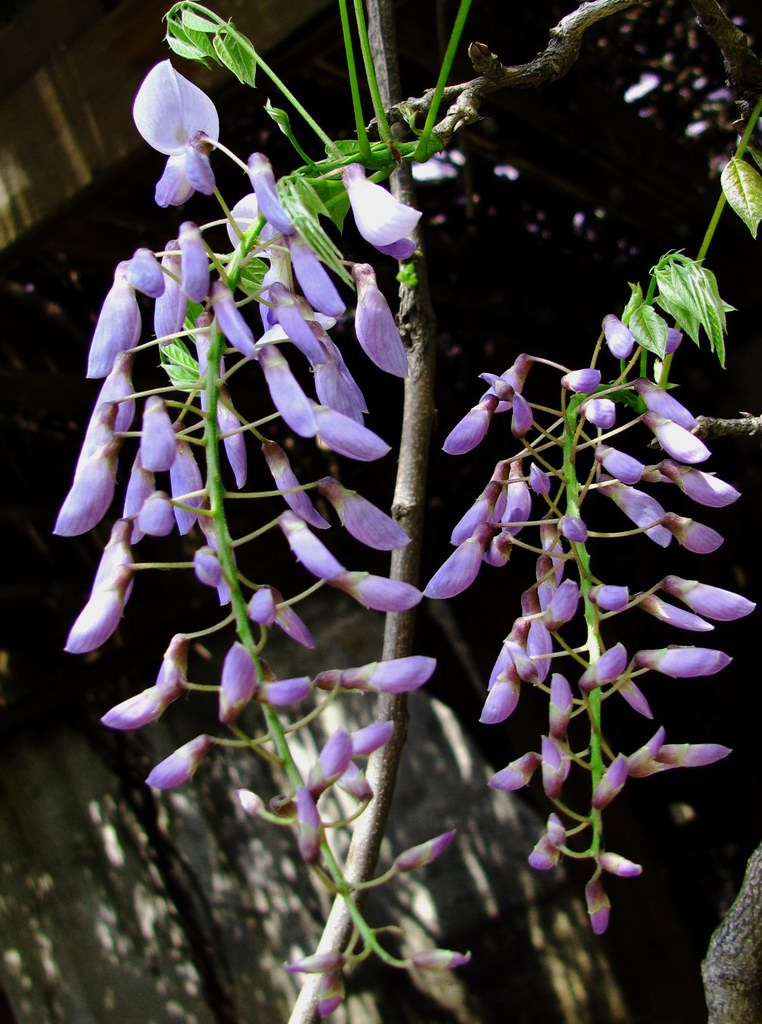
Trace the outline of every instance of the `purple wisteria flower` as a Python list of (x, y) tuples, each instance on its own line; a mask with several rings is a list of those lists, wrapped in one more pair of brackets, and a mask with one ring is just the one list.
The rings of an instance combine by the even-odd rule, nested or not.
[(620, 359), (628, 359), (636, 343), (635, 335), (613, 314), (609, 314), (603, 317), (602, 326), (606, 344), (613, 357)]
[(175, 459), (177, 452), (176, 435), (164, 399), (155, 395), (148, 398), (144, 409), (140, 447), (140, 456), (142, 467), (146, 470), (153, 472), (169, 470)]
[(134, 254), (127, 267), (126, 276), (128, 284), (136, 291), (155, 299), (164, 293), (166, 284), (163, 271), (153, 251), (146, 248), (139, 248)]
[(165, 247), (166, 251), (161, 260), (161, 265), (165, 274), (165, 290), (155, 301), (153, 323), (156, 337), (162, 339), (162, 343), (167, 343), (183, 328), (187, 307), (187, 298), (180, 285), (181, 271), (180, 259), (176, 252), (179, 243), (175, 238), (167, 242)]
[(398, 855), (395, 859), (393, 866), (398, 872), (408, 872), (429, 864), (443, 854), (451, 844), (457, 831), (453, 829), (445, 832), (425, 842), (409, 848)]
[(312, 307), (325, 316), (337, 318), (344, 313), (346, 306), (322, 264), (308, 244), (298, 234), (292, 234), (287, 238), (288, 248), (295, 275), (305, 296)]
[(348, 490), (331, 477), (324, 477), (318, 483), (317, 489), (335, 508), (343, 525), (352, 536), (367, 546), (379, 550), (395, 550), (407, 545), (411, 541), (404, 530), (391, 518), (356, 492)]
[(344, 170), (342, 175), (358, 230), (362, 236), (374, 246), (390, 246), (409, 236), (416, 226), (422, 213), (400, 202), (389, 192), (379, 185), (368, 180), (363, 166), (359, 164), (350, 164)]
[(294, 432), (303, 437), (313, 437), (317, 430), (317, 422), (313, 410), (313, 404), (304, 393), (291, 371), (290, 367), (279, 346), (268, 344), (258, 348), (258, 356), (272, 400), (284, 420)]
[(180, 226), (178, 242), (181, 254), (181, 287), (186, 296), (197, 303), (202, 302), (209, 295), (210, 285), (209, 258), (205, 248), (201, 232), (196, 224), (191, 222), (185, 222)]
[(588, 421), (597, 427), (607, 430), (613, 427), (616, 421), (616, 406), (614, 402), (609, 399), (603, 398), (599, 399), (591, 399), (583, 404), (581, 411)]
[(642, 650), (637, 652), (633, 663), (638, 667), (651, 669), (674, 678), (689, 678), (716, 674), (729, 664), (732, 658), (723, 652), (717, 650), (697, 647), (672, 645), (665, 648), (653, 650)]
[[(170, 468), (170, 483), (172, 496), (174, 500), (192, 508), (201, 508), (203, 499), (199, 492), (203, 491), (203, 480), (190, 446), (187, 442), (177, 438), (177, 454)], [(194, 512), (175, 504), (174, 511), (178, 529), (181, 535), (188, 533), (198, 518)]]
[(278, 197), (272, 165), (265, 155), (260, 153), (253, 153), (248, 160), (248, 167), (249, 177), (257, 199), (260, 214), (278, 231), (285, 236), (293, 234), (295, 230)]
[(569, 372), (561, 378), (561, 386), (576, 393), (587, 394), (595, 391), (601, 383), (601, 375), (600, 371), (589, 367)]
[(110, 506), (114, 495), (117, 464), (120, 442), (115, 439), (106, 442), (78, 463), (72, 486), (61, 507), (53, 532), (59, 536), (76, 536), (87, 532), (100, 522)]
[(107, 376), (111, 372), (117, 354), (135, 346), (139, 340), (142, 328), (140, 312), (133, 287), (128, 282), (129, 262), (120, 262), (116, 267), (113, 284), (105, 299), (98, 318), (91, 343), (88, 360), (87, 378), (99, 378)]
[(304, 521), (290, 511), (285, 511), (279, 518), (278, 522), (295, 557), (307, 570), (318, 578), (330, 581), (345, 573), (344, 568), (327, 549), (311, 532)]
[(469, 411), (449, 433), (442, 446), (443, 450), (449, 454), (455, 455), (464, 454), (472, 450), (479, 445), (486, 435), (493, 415), (499, 403), (498, 398), (488, 394), (480, 403)]
[(253, 334), (245, 319), (236, 306), (234, 298), (229, 289), (220, 281), (214, 281), (211, 290), (211, 303), (221, 331), (230, 344), (249, 359), (257, 359), (257, 354)]
[(634, 385), (635, 391), (640, 395), (649, 411), (660, 417), (671, 421), (679, 425), (688, 431), (693, 430), (698, 424), (697, 418), (668, 392), (645, 378), (640, 378)]
[(595, 458), (603, 467), (610, 476), (615, 478), (624, 484), (633, 485), (639, 482), (643, 475), (645, 467), (642, 463), (627, 454), (605, 444), (599, 444), (595, 451)]
[(390, 446), (373, 432), (362, 424), (329, 408), (314, 405), (313, 409), (317, 424), (317, 437), (331, 450), (358, 461), (374, 461), (384, 456), (391, 450)]
[(460, 545), (433, 576), (424, 590), (424, 595), (430, 598), (441, 600), (455, 596), (469, 587), (476, 578), (482, 563), (483, 556), (495, 532), (495, 528), (487, 524), (480, 524), (471, 536)]
[(322, 529), (328, 529), (330, 524), (318, 513), (307, 494), (304, 490), (297, 490), (301, 486), (283, 449), (273, 441), (265, 440), (262, 444), (261, 450), (277, 488), (282, 492), (284, 500), (296, 514), (313, 528)]
[(421, 592), (409, 583), (363, 572), (351, 572), (345, 571), (327, 581), (332, 586), (343, 590), (368, 609), (384, 612), (397, 612), (406, 611), (418, 604), (422, 596)]
[(608, 479), (598, 492), (612, 499), (624, 514), (646, 533), (648, 537), (660, 546), (667, 547), (671, 541), (671, 533), (661, 525), (667, 513), (665, 509), (650, 495), (633, 487)]
[(682, 601), (697, 614), (718, 621), (732, 621), (749, 614), (756, 608), (756, 604), (742, 596), (724, 589), (700, 583), (694, 580), (686, 580), (671, 574), (663, 580), (661, 586), (666, 592)]
[(143, 81), (134, 100), (133, 119), (140, 134), (151, 147), (169, 157), (164, 173), (156, 187), (156, 201), (159, 206), (182, 205), (201, 184), (205, 192), (208, 187), (207, 169), (198, 167), (198, 138), (205, 136), (215, 142), (219, 136), (219, 119), (213, 102), (196, 86), (175, 71), (168, 59), (156, 65)]
[(190, 780), (204, 758), (214, 746), (214, 741), (212, 737), (205, 735), (201, 735), (182, 746), (152, 769), (146, 780), (146, 784), (152, 787), (164, 790), (174, 788)]
[(377, 287), (375, 273), (370, 265), (355, 263), (352, 268), (352, 275), (357, 286), (358, 298), (355, 319), (355, 328), (358, 341), (368, 357), (381, 369), (388, 373), (401, 377), (406, 377), (408, 372), (407, 354), (396, 323), (385, 297)]
[(647, 412), (643, 418), (644, 424), (654, 432), (661, 446), (671, 457), (679, 462), (686, 463), (691, 465), (702, 462), (709, 458), (711, 453), (702, 441), (678, 423), (660, 416), (652, 412)]
[(670, 460), (665, 460), (657, 467), (662, 476), (676, 484), (691, 500), (708, 507), (724, 507), (734, 502), (740, 497), (740, 493), (729, 484), (713, 475), (688, 466), (682, 466)]

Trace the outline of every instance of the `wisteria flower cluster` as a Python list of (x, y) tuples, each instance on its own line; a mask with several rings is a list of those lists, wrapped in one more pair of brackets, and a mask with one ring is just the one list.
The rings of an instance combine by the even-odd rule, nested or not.
[[(548, 729), (538, 745), (493, 775), (490, 786), (508, 793), (523, 788), (537, 772), (553, 810), (528, 862), (538, 870), (550, 870), (564, 857), (592, 859), (594, 870), (585, 892), (593, 931), (602, 934), (609, 922), (610, 906), (602, 880), (605, 872), (625, 877), (638, 876), (642, 867), (605, 846), (602, 813), (630, 780), (677, 767), (705, 766), (726, 756), (730, 749), (715, 743), (668, 743), (662, 726), (636, 751), (613, 750), (603, 734), (603, 707), (620, 698), (648, 721), (654, 716), (640, 684), (648, 672), (679, 679), (715, 675), (732, 660), (720, 650), (686, 643), (628, 651), (616, 638), (617, 616), (644, 612), (684, 633), (710, 633), (715, 623), (748, 615), (756, 606), (743, 596), (694, 580), (668, 575), (644, 591), (631, 592), (626, 580), (609, 578), (603, 546), (606, 539), (644, 536), (665, 549), (674, 540), (692, 554), (710, 554), (724, 542), (720, 534), (699, 520), (666, 510), (677, 488), (697, 506), (724, 507), (740, 497), (738, 490), (702, 468), (711, 451), (694, 432), (698, 421), (665, 386), (668, 366), (683, 334), (663, 323), (662, 348), (653, 362), (655, 381), (646, 375), (650, 354), (630, 328), (614, 315), (606, 315), (590, 366), (572, 370), (540, 357), (522, 353), (503, 374), (482, 373), (488, 389), (445, 439), (444, 451), (457, 456), (473, 450), (484, 439), (493, 419), (510, 412), (510, 430), (520, 450), (498, 463), (482, 493), (454, 527), (451, 538), (455, 549), (423, 591), (432, 599), (452, 598), (473, 584), (483, 565), (504, 566), (518, 547), (536, 556), (534, 580), (522, 595), (520, 613), (513, 622), (492, 669), (480, 721), (486, 725), (506, 721), (529, 686), (549, 697)], [(527, 395), (528, 375), (538, 367), (559, 374), (561, 395), (557, 411), (534, 403)], [(590, 805), (579, 810), (568, 805), (564, 786), (572, 769), (589, 777)], [(615, 505), (611, 532), (588, 528), (587, 520), (611, 504)], [(603, 351), (619, 360), (620, 371), (606, 384), (597, 363)], [(621, 447), (625, 434), (637, 441), (640, 458)], [(655, 446), (662, 451), (658, 461), (645, 462)]]
[[(322, 973), (319, 1013), (327, 1016), (341, 1001), (341, 968), (372, 951), (401, 966), (456, 966), (468, 958), (443, 950), (401, 962), (386, 952), (362, 916), (325, 836), (342, 822), (331, 821), (320, 798), (335, 785), (353, 797), (360, 813), (374, 795), (360, 764), (391, 738), (391, 722), (332, 734), (306, 775), (299, 772), (288, 739), (341, 693), (406, 693), (426, 683), (436, 666), (432, 658), (412, 656), (286, 679), (262, 657), (270, 629), (276, 626), (298, 645), (313, 647), (313, 638), (295, 606), (322, 585), (340, 589), (370, 610), (402, 612), (418, 604), (422, 593), (410, 584), (343, 566), (317, 535), (331, 526), (311, 500), (310, 492), (319, 494), (351, 536), (369, 548), (388, 552), (408, 544), (407, 534), (391, 517), (332, 476), (301, 483), (283, 447), (265, 434), (267, 425), (277, 418), (294, 434), (355, 461), (374, 461), (386, 455), (390, 447), (365, 425), (366, 401), (329, 331), (346, 310), (337, 284), (299, 227), (300, 217), (325, 247), (317, 225), (277, 182), (267, 156), (254, 152), (244, 164), (253, 191), (238, 200), (223, 221), (199, 225), (187, 220), (159, 252), (141, 249), (118, 266), (93, 333), (87, 376), (104, 379), (86, 434), (72, 484), (54, 529), (66, 538), (88, 532), (108, 515), (116, 499), (119, 462), (131, 461), (119, 518), (114, 523), (86, 604), (69, 633), (65, 650), (80, 655), (102, 646), (117, 629), (138, 573), (172, 565), (139, 561), (133, 551), (145, 536), (188, 535), (197, 544), (192, 562), (177, 565), (215, 593), (224, 616), (208, 629), (172, 638), (154, 684), (108, 711), (102, 721), (112, 729), (136, 729), (154, 722), (181, 696), (200, 688), (218, 693), (218, 729), (191, 739), (152, 768), (146, 783), (161, 790), (186, 784), (212, 750), (232, 747), (263, 755), (276, 764), (288, 788), (269, 803), (246, 788), (238, 792), (243, 807), (251, 817), (293, 827), (298, 851), (346, 900), (357, 930), (348, 951), (336, 958), (307, 957), (288, 970)], [(217, 113), (210, 99), (163, 60), (145, 78), (134, 103), (134, 122), (148, 144), (169, 157), (155, 194), (161, 207), (185, 203), (195, 192), (218, 195), (210, 157), (219, 146)], [(383, 253), (405, 258), (416, 248), (409, 238), (421, 215), (368, 178), (361, 163), (346, 161), (334, 169), (334, 185), (345, 192), (360, 234)], [(390, 375), (406, 377), (408, 355), (371, 265), (333, 260), (332, 267), (346, 285), (357, 287), (356, 337), (371, 362)], [(271, 582), (247, 579), (236, 566), (242, 546), (279, 534), (283, 546), (314, 580), (303, 593), (286, 598)], [(191, 639), (225, 630), (233, 634), (215, 687), (192, 682)], [(232, 497), (283, 505), (245, 536), (231, 536), (225, 508)], [(246, 370), (261, 372), (273, 405), (252, 421), (239, 414), (234, 389), (247, 380)], [(133, 361), (143, 349), (159, 354), (170, 381), (137, 395), (132, 386)], [(447, 833), (399, 855), (384, 879), (420, 866), (442, 853), (453, 837)], [(253, 439), (273, 481), (274, 491), (245, 493)], [(138, 294), (153, 300), (153, 340), (140, 344), (144, 329)], [(310, 368), (315, 395), (307, 394), (292, 369), (299, 361)], [(219, 250), (225, 226), (232, 251)]]

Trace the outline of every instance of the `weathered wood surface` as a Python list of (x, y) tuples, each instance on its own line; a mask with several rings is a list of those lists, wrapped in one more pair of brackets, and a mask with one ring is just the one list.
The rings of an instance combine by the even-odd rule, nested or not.
[[(0, 40), (3, 54), (17, 52), (0, 77), (0, 138), (0, 252), (65, 210), (69, 203), (96, 180), (122, 171), (131, 157), (145, 146), (132, 124), (131, 111), (136, 88), (153, 63), (167, 56), (162, 19), (169, 5), (166, 0), (126, 0), (112, 11), (93, 21), (92, 1), (63, 5), (54, 0), (39, 0), (3, 30)], [(283, 3), (278, 0), (224, 0), (214, 6), (222, 17), (232, 17), (263, 53), (271, 50), (332, 4), (332, 0), (301, 0), (297, 3)], [(211, 91), (229, 84), (229, 74), (183, 64), (183, 73)]]
[[(26, 727), (5, 745), (0, 800), (2, 985), (12, 1024), (253, 1024), (286, 1020), (295, 984), (282, 970), (282, 961), (313, 950), (329, 899), (313, 890), (295, 859), (290, 832), (258, 824), (242, 814), (233, 790), (243, 784), (268, 798), (278, 791), (265, 770), (243, 758), (214, 757), (201, 767), (192, 784), (156, 799), (142, 782), (149, 765), (210, 724), (210, 703), (199, 695), (172, 707), (159, 725), (134, 736), (111, 733), (84, 719)], [(562, 874), (538, 874), (527, 868), (526, 857), (542, 825), (524, 804), (486, 788), (487, 767), (448, 709), (419, 692), (411, 702), (413, 741), (405, 755), (391, 828), (381, 854), (383, 867), (403, 848), (457, 824), (458, 841), (441, 860), (376, 892), (368, 910), (374, 922), (401, 924), (408, 952), (437, 945), (473, 949), (473, 965), (457, 973), (421, 972), (406, 976), (367, 962), (350, 978), (348, 1006), (334, 1016), (337, 1024), (504, 1024), (506, 1019), (539, 1024), (616, 1024), (627, 1017), (603, 956), (591, 936), (580, 901), (569, 896)], [(357, 663), (375, 655), (378, 633), (374, 616), (334, 607), (321, 609), (323, 647), (340, 663)], [(355, 728), (372, 717), (372, 700), (359, 696), (346, 703)], [(342, 719), (337, 701), (323, 725), (333, 731)], [(316, 755), (314, 747), (301, 754), (307, 764)], [(286, 650), (277, 662), (286, 670)]]

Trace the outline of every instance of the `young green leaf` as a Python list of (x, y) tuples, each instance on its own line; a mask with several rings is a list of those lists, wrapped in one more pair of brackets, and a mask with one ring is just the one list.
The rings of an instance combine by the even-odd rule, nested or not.
[(724, 335), (726, 331), (726, 312), (732, 309), (721, 299), (714, 275), (701, 264), (679, 253), (675, 253), (661, 262), (654, 272), (659, 287), (658, 304), (670, 314), (698, 346), (700, 327), (704, 330), (708, 338), (712, 351), (716, 353), (722, 367), (725, 362)]
[(309, 165), (314, 167), (315, 163), (302, 148), (298, 142), (292, 130), (288, 113), (284, 109), (273, 107), (268, 98), (265, 105), (265, 111), (278, 126), (280, 130), (290, 142), (301, 158)]
[(242, 269), (239, 281), (239, 286), (248, 294), (258, 294), (261, 290), (261, 284), (267, 270), (267, 264), (263, 261), (257, 258), (252, 258), (246, 262)]
[(351, 287), (355, 285), (343, 262), (343, 255), (321, 226), (319, 220), (319, 215), (328, 215), (326, 208), (315, 188), (299, 174), (280, 178), (277, 184), (278, 193), (285, 210), (297, 230), (319, 259)]
[(203, 33), (216, 32), (219, 27), (219, 23), (209, 18), (204, 17), (187, 8), (182, 11), (181, 16), (182, 24), (186, 29), (195, 30)]
[(757, 170), (742, 159), (733, 156), (723, 170), (721, 177), (722, 188), (729, 205), (744, 222), (750, 230), (752, 237), (756, 238), (757, 230), (762, 214), (762, 178)]
[(645, 303), (641, 303), (630, 316), (627, 325), (634, 335), (638, 344), (661, 359), (665, 357), (668, 334), (668, 326), (665, 320), (657, 313), (653, 307)]
[(643, 296), (641, 288), (639, 284), (628, 283), (631, 290), (631, 295), (624, 309), (621, 317), (622, 323), (628, 326), (632, 315), (638, 307), (642, 305), (643, 301)]
[(160, 358), (162, 367), (166, 371), (173, 386), (181, 390), (190, 391), (198, 388), (199, 382), (199, 370), (197, 361), (190, 353), (184, 342), (177, 340), (160, 347)]
[(256, 51), (248, 38), (238, 31), (233, 24), (230, 22), (214, 36), (213, 41), (214, 48), (219, 59), (239, 80), (243, 84), (255, 88), (256, 62)]

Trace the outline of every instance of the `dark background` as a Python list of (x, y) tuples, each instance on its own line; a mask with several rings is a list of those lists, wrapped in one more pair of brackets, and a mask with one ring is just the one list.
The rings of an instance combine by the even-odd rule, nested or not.
[[(698, 28), (689, 4), (666, 1), (629, 12), (591, 29), (576, 67), (561, 81), (530, 92), (503, 92), (484, 104), (481, 121), (456, 137), (446, 163), (453, 177), (421, 184), (419, 191), (438, 329), (437, 424), (432, 451), (423, 576), (426, 580), (449, 553), (449, 531), (486, 483), (496, 460), (515, 451), (505, 421), (496, 421), (487, 442), (471, 456), (452, 458), (439, 450), (445, 435), (481, 394), (478, 372), (502, 372), (521, 350), (584, 366), (605, 313), (622, 311), (632, 281), (647, 285), (647, 272), (669, 248), (695, 255), (719, 193), (719, 170), (735, 144), (735, 112), (717, 49)], [(204, 625), (211, 608), (200, 588), (176, 589), (170, 576), (139, 582), (117, 638), (81, 662), (60, 653), (69, 627), (86, 597), (108, 526), (71, 541), (50, 537), (98, 386), (82, 379), (90, 333), (117, 261), (143, 246), (160, 249), (183, 219), (215, 217), (214, 202), (197, 195), (186, 209), (160, 211), (151, 198), (164, 158), (148, 150), (88, 189), (72, 207), (6, 253), (0, 340), (5, 368), (0, 396), (4, 538), (2, 599), (3, 699), (0, 728), (8, 736), (63, 720), (94, 732), (98, 715), (150, 677), (171, 633)], [(734, 756), (712, 768), (670, 773), (630, 785), (608, 814), (610, 845), (647, 867), (643, 879), (611, 886), (613, 913), (608, 945), (637, 1019), (657, 1020), (641, 988), (644, 963), (686, 1008), (685, 1021), (699, 1020), (698, 966), (715, 925), (737, 889), (747, 858), (761, 838), (757, 616), (720, 627), (706, 642), (733, 654), (733, 665), (717, 678), (675, 681), (653, 676), (646, 693), (669, 741), (719, 742), (734, 748)], [(475, 586), (450, 604), (451, 623), (421, 606), (418, 648), (441, 659), (430, 690), (451, 706), (496, 770), (534, 745), (547, 714), (540, 700), (524, 699), (511, 722), (488, 728), (477, 724), (485, 691), (457, 658), (465, 648), (485, 680), (533, 573), (532, 558), (516, 559), (501, 571), (485, 568)], [(727, 416), (758, 411), (760, 294), (758, 250), (741, 222), (726, 213), (707, 256), (723, 297), (738, 310), (729, 315), (728, 370), (686, 340), (674, 362), (681, 400), (697, 414)], [(669, 571), (758, 597), (760, 460), (757, 443), (722, 439), (708, 467), (742, 491), (743, 498), (729, 509), (696, 513), (726, 536), (720, 552), (702, 558), (640, 540), (612, 543), (603, 556), (611, 581), (646, 587)], [(333, 13), (319, 17), (268, 57), (330, 134), (340, 138), (351, 116)], [(524, 62), (546, 45), (549, 29), (570, 8), (556, 3), (515, 5), (477, 0), (465, 38), (486, 42), (504, 63)], [(221, 138), (242, 156), (265, 149), (279, 174), (290, 169), (288, 145), (262, 111), (265, 98), (279, 99), (265, 83), (255, 94), (230, 85), (218, 71)], [(402, 3), (398, 13), (404, 92), (416, 96), (433, 83), (449, 4)], [(371, 403), (369, 426), (393, 443), (401, 404), (400, 388), (379, 402), (380, 377), (352, 348), (350, 323), (335, 334)], [(393, 485), (394, 459), (342, 467), (347, 485), (388, 508)], [(630, 752), (651, 735), (650, 726), (622, 705), (606, 719), (613, 747)], [(635, 611), (620, 621), (626, 647), (688, 642)], [(256, 554), (262, 577), (269, 567), (284, 592), (301, 579), (268, 544)], [(332, 471), (333, 458), (302, 444), (294, 454), (304, 479)], [(215, 158), (218, 185), (231, 204), (248, 189), (233, 166)], [(337, 537), (333, 548), (349, 565), (383, 572), (385, 564)], [(761, 31), (758, 4), (740, 0), (728, 8), (754, 40)], [(669, 937), (671, 959), (640, 958), (657, 931)], [(654, 89), (628, 103), (624, 93), (646, 74), (659, 77)], [(351, 227), (343, 244), (347, 258), (372, 258)], [(388, 260), (378, 276), (392, 297), (394, 264)], [(9, 29), (23, 4), (5, 4), (0, 10)], [(536, 399), (548, 377), (535, 370), (528, 391)], [(468, 78), (470, 68), (460, 59), (452, 80)], [(524, 797), (547, 812), (534, 789)]]

